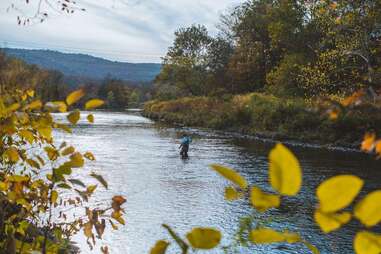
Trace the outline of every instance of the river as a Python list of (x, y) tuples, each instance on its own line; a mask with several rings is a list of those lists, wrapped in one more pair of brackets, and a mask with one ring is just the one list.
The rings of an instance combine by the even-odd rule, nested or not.
[[(223, 232), (222, 246), (228, 244), (238, 228), (239, 218), (251, 214), (250, 206), (246, 201), (226, 202), (223, 196), (224, 189), (229, 183), (209, 168), (208, 164), (217, 163), (229, 166), (240, 172), (251, 183), (268, 190), (267, 172), (268, 168), (267, 156), (274, 143), (240, 137), (209, 130), (191, 129), (181, 129), (161, 127), (148, 119), (132, 113), (95, 112), (95, 123), (90, 125), (84, 120), (74, 129), (73, 134), (56, 133), (58, 140), (64, 139), (69, 143), (75, 145), (81, 152), (92, 151), (98, 161), (87, 164), (86, 168), (75, 172), (77, 177), (88, 183), (93, 182), (86, 176), (92, 168), (102, 174), (109, 184), (109, 191), (99, 186), (96, 193), (90, 201), (91, 205), (96, 204), (103, 204), (117, 194), (123, 195), (128, 199), (125, 205), (126, 217), (126, 226), (120, 226), (118, 231), (107, 230), (104, 239), (97, 244), (94, 251), (90, 251), (83, 237), (79, 236), (74, 237), (83, 253), (100, 253), (99, 248), (104, 244), (108, 245), (111, 253), (132, 254), (149, 253), (150, 248), (159, 239), (170, 239), (166, 231), (161, 227), (162, 223), (170, 224), (181, 236), (196, 226), (209, 226), (219, 229)], [(303, 169), (303, 188), (297, 197), (284, 199), (279, 210), (257, 216), (256, 221), (280, 229), (287, 229), (299, 232), (307, 240), (316, 245), (323, 254), (342, 254), (352, 253), (352, 241), (354, 234), (358, 229), (358, 225), (354, 220), (342, 229), (329, 235), (323, 235), (312, 219), (313, 209), (316, 203), (313, 192), (320, 182), (333, 175), (348, 173), (358, 175), (366, 181), (366, 191), (380, 188), (381, 170), (379, 162), (369, 155), (346, 151), (333, 151), (303, 146), (290, 147), (299, 159)], [(237, 249), (237, 253), (269, 253), (273, 254), (296, 253), (311, 253), (301, 245), (276, 244), (265, 246), (253, 246)], [(193, 136), (189, 160), (181, 160), (178, 153), (178, 140), (182, 131), (186, 131)], [(167, 253), (180, 253), (173, 243)], [(223, 253), (219, 251), (206, 253)]]

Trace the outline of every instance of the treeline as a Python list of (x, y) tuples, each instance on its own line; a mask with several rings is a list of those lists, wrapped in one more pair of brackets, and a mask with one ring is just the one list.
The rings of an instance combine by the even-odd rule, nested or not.
[(198, 25), (180, 29), (175, 32), (175, 39), (164, 58), (162, 71), (155, 80), (155, 98), (163, 100), (189, 96), (218, 96), (222, 94), (239, 94), (251, 92), (264, 92), (278, 96), (310, 98), (320, 96), (345, 96), (364, 88), (378, 92), (381, 82), (381, 0), (361, 0), (357, 1), (343, 0), (334, 1), (328, 0), (312, 0), (308, 1), (288, 0), (248, 0), (221, 17), (218, 36), (212, 37), (204, 26)]
[[(78, 88), (67, 84), (68, 79), (73, 79), (73, 77), (65, 77), (63, 73), (53, 70), (48, 70), (42, 69), (35, 65), (26, 64), (24, 61), (13, 57), (9, 57), (0, 51), (0, 94), (4, 94), (8, 91), (32, 89), (36, 90), (36, 96), (44, 102), (64, 100), (69, 93)], [(107, 77), (102, 81), (80, 78), (81, 82), (79, 86), (86, 91), (86, 96), (81, 100), (85, 101), (92, 98), (99, 98), (105, 100), (105, 108), (114, 109), (124, 109), (128, 107), (139, 107), (145, 101), (151, 98), (150, 83), (141, 84), (115, 79), (111, 77)]]
[(30, 65), (16, 58), (6, 56), (4, 53), (0, 52), (0, 94), (5, 94), (5, 93), (17, 90), (24, 90), (32, 88), (35, 90), (38, 95), (46, 101), (63, 100), (69, 91), (69, 87), (64, 84), (64, 78), (63, 74), (57, 71), (45, 70), (39, 68), (35, 65)]

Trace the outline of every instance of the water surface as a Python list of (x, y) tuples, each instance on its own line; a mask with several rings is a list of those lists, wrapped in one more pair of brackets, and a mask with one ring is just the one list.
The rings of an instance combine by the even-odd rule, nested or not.
[[(90, 251), (83, 237), (79, 236), (75, 238), (83, 253), (99, 253), (99, 249), (102, 244), (108, 244), (111, 253), (128, 253), (132, 254), (149, 253), (149, 249), (158, 239), (170, 239), (165, 230), (161, 226), (162, 222), (171, 225), (181, 236), (192, 228), (198, 226), (210, 226), (220, 229), (223, 233), (223, 246), (232, 241), (230, 237), (236, 232), (240, 217), (250, 215), (252, 210), (245, 200), (229, 203), (224, 200), (223, 193), (228, 183), (207, 167), (211, 164), (218, 163), (235, 168), (253, 184), (270, 191), (267, 179), (267, 155), (274, 144), (206, 130), (188, 129), (193, 138), (189, 160), (181, 160), (178, 154), (178, 142), (181, 129), (159, 127), (148, 119), (138, 115), (123, 113), (95, 112), (95, 124), (90, 125), (83, 121), (74, 130), (73, 135), (58, 133), (57, 137), (77, 146), (81, 152), (92, 151), (97, 158), (96, 162), (89, 163), (85, 169), (76, 172), (77, 177), (88, 183), (94, 182), (86, 176), (90, 169), (94, 169), (105, 177), (111, 187), (107, 191), (99, 187), (90, 204), (105, 204), (113, 195), (120, 194), (127, 197), (126, 210), (126, 226), (121, 226), (119, 231), (107, 232), (103, 241), (99, 241), (94, 251)], [(353, 221), (343, 229), (327, 236), (322, 235), (312, 219), (313, 209), (315, 205), (314, 190), (321, 181), (331, 176), (344, 173), (356, 174), (366, 180), (366, 191), (381, 188), (379, 180), (381, 176), (380, 164), (370, 156), (354, 152), (332, 151), (300, 146), (291, 148), (300, 160), (304, 172), (302, 192), (296, 197), (283, 199), (281, 208), (265, 215), (258, 215), (258, 223), (265, 223), (279, 229), (297, 230), (305, 238), (317, 246), (322, 253), (331, 254), (352, 253), (352, 239), (359, 226)], [(293, 253), (311, 253), (301, 245), (280, 244), (268, 246), (254, 246), (238, 249), (238, 253), (272, 253), (276, 254)], [(170, 253), (180, 253), (173, 244), (170, 248)]]

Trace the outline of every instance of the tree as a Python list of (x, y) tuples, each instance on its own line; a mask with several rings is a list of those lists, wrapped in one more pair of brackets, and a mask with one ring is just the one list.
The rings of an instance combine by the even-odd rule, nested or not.
[(167, 85), (178, 88), (183, 96), (201, 95), (205, 93), (205, 89), (207, 57), (208, 48), (211, 42), (211, 39), (208, 34), (207, 29), (203, 26), (197, 25), (193, 25), (187, 28), (182, 28), (175, 32), (175, 39), (173, 44), (169, 49), (166, 56), (163, 59), (163, 66), (162, 70), (155, 80), (156, 86)]
[(300, 76), (305, 85), (305, 89), (308, 96), (313, 96), (321, 94), (329, 94), (338, 93), (349, 94), (360, 88), (369, 86), (378, 87), (379, 85), (378, 75), (381, 64), (381, 60), (377, 52), (380, 52), (381, 26), (381, 15), (379, 11), (381, 7), (381, 1), (317, 1), (311, 8), (312, 22), (318, 29), (321, 36), (316, 47), (316, 60), (304, 68), (304, 73)]

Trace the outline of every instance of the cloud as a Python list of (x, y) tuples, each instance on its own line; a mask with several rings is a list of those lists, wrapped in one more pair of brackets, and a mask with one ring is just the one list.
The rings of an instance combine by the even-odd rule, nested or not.
[[(0, 4), (0, 40), (1, 46), (31, 48), (46, 48), (68, 52), (85, 53), (113, 60), (135, 62), (160, 62), (160, 57), (164, 55), (173, 40), (173, 34), (176, 29), (193, 24), (204, 24), (213, 35), (217, 31), (215, 27), (218, 21), (220, 13), (239, 3), (239, 0), (139, 0), (83, 0), (77, 1), (82, 7), (86, 8), (86, 12), (78, 12), (71, 15), (58, 14), (50, 9), (50, 17), (46, 22), (23, 27), (17, 25), (16, 18), (18, 13), (14, 11), (6, 12), (6, 8), (15, 0), (2, 0)], [(36, 6), (27, 8), (22, 3), (20, 7), (24, 11), (29, 11), (28, 16), (35, 10)]]

